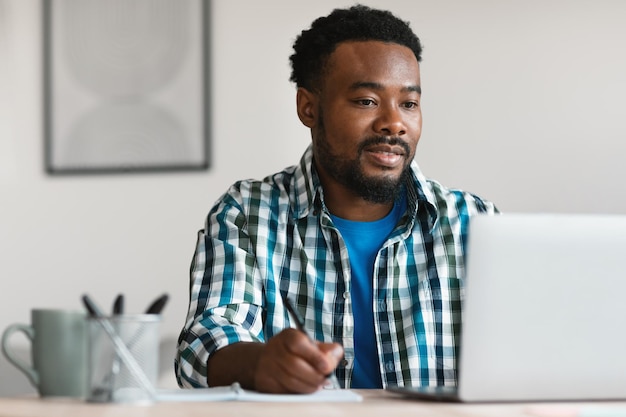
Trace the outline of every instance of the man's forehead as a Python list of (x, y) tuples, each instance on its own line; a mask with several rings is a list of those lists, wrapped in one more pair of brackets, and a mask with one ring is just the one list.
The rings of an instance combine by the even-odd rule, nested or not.
[[(363, 81), (357, 81), (348, 86), (348, 90), (356, 91), (361, 89), (376, 90), (383, 90), (387, 88), (387, 87), (384, 83)], [(399, 91), (408, 93), (413, 92), (421, 94), (421, 87), (418, 82), (415, 84), (407, 84), (403, 86), (399, 86)]]
[(359, 83), (375, 83), (383, 85), (392, 82), (399, 82), (405, 86), (413, 85), (420, 86), (420, 77), (419, 62), (410, 48), (399, 44), (376, 41), (350, 41), (339, 44), (329, 58), (326, 75), (331, 78), (339, 78), (350, 84)]

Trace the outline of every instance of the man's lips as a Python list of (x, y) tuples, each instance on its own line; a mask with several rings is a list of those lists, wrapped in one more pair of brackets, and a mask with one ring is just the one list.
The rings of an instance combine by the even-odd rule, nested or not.
[(364, 150), (367, 152), (383, 153), (399, 155), (404, 155), (404, 149), (399, 146), (395, 146), (384, 144), (380, 144), (376, 145), (373, 145), (365, 148)]
[(403, 165), (405, 154), (404, 150), (402, 147), (383, 144), (371, 146), (364, 149), (364, 154), (369, 161), (375, 165), (387, 168), (395, 168)]

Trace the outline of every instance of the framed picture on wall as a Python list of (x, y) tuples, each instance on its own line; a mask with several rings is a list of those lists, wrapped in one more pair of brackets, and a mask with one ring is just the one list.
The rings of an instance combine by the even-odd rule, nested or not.
[(57, 174), (136, 172), (171, 170), (199, 170), (209, 168), (209, 8), (210, 2), (202, 0), (43, 0), (44, 106), (45, 165), (48, 173)]

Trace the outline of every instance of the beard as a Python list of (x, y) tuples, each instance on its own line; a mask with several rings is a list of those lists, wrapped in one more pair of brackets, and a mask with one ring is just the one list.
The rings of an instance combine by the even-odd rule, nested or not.
[[(317, 157), (316, 161), (333, 179), (355, 193), (366, 201), (379, 204), (394, 202), (401, 192), (402, 186), (409, 176), (411, 157), (410, 148), (406, 141), (396, 137), (372, 136), (365, 139), (359, 146), (355, 159), (347, 159), (333, 154), (331, 147), (327, 140), (325, 127), (322, 114), (320, 112), (319, 121), (319, 133), (314, 143), (314, 153)], [(366, 148), (377, 144), (385, 144), (401, 146), (405, 153), (406, 160), (401, 174), (396, 177), (391, 175), (373, 176), (366, 176), (361, 163), (361, 156)]]

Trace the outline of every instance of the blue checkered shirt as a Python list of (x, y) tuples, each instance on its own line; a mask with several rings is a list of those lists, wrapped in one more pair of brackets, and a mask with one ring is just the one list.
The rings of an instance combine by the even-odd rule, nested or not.
[[(218, 201), (208, 215), (205, 227), (199, 234), (190, 273), (190, 304), (186, 323), (180, 335), (175, 363), (176, 378), (182, 387), (202, 387), (207, 385), (207, 360), (216, 350), (237, 342), (264, 342), (287, 327), (295, 327), (283, 305), (282, 296), (288, 295), (305, 320), (305, 328), (319, 341), (340, 343), (346, 356), (335, 371), (342, 386), (350, 387), (354, 355), (354, 325), (350, 292), (351, 274), (347, 248), (324, 203), (323, 191), (312, 162), (312, 151), (310, 145), (298, 164), (261, 181), (246, 180), (235, 183)], [(423, 176), (414, 161), (406, 188), (408, 204), (407, 210), (378, 253), (373, 270), (373, 311), (380, 370), (383, 386), (422, 385), (456, 385), (456, 366), (462, 309), (465, 244), (469, 217), (481, 213), (493, 214), (498, 211), (493, 204), (467, 192), (449, 189)]]

